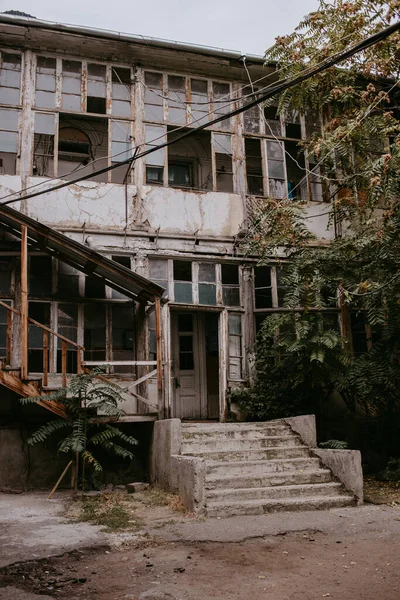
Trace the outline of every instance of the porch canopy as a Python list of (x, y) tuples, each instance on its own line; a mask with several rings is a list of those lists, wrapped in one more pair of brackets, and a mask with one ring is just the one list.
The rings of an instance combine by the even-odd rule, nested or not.
[(0, 226), (19, 239), (22, 239), (22, 231), (26, 226), (29, 245), (56, 258), (82, 272), (99, 277), (108, 286), (132, 299), (140, 301), (152, 301), (156, 298), (161, 298), (165, 291), (164, 288), (112, 260), (105, 257), (98, 252), (35, 220), (12, 208), (0, 204)]

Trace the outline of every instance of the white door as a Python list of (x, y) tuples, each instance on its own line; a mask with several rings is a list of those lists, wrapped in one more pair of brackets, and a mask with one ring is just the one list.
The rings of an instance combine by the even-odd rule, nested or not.
[(202, 378), (201, 360), (203, 354), (202, 350), (203, 346), (200, 338), (198, 317), (197, 313), (184, 312), (180, 313), (171, 313), (173, 367), (172, 371), (174, 395), (173, 417), (184, 419), (200, 419), (202, 415), (202, 396), (204, 392), (201, 382)]

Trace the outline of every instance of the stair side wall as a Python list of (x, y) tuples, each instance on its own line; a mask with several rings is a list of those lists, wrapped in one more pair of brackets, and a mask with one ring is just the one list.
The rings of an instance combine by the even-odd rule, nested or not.
[(321, 449), (317, 447), (317, 440), (315, 415), (304, 415), (296, 417), (286, 418), (283, 420), (291, 427), (293, 431), (299, 435), (315, 456), (319, 457), (325, 467), (329, 468), (333, 474), (345, 487), (350, 493), (354, 494), (358, 505), (363, 504), (363, 479), (361, 453), (357, 450), (339, 450)]

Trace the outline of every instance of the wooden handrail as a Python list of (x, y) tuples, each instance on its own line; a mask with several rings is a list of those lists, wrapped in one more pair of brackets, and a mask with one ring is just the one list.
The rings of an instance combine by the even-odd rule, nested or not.
[[(44, 325), (29, 317), (28, 318), (28, 322), (40, 328), (44, 331), (58, 338), (64, 342), (75, 347), (76, 348), (84, 351), (85, 349), (84, 347), (78, 344), (56, 332)], [(15, 314), (21, 316), (21, 312), (0, 300), (0, 306), (4, 307)]]

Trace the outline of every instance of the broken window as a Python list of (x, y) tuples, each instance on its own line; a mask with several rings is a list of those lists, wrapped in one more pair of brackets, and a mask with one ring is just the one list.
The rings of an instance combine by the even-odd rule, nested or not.
[[(211, 136), (210, 132), (201, 131), (194, 133), (190, 136), (175, 143), (168, 148), (168, 183), (170, 187), (187, 188), (204, 190), (212, 188)], [(178, 129), (180, 130), (168, 129), (168, 140), (169, 142), (181, 136), (186, 130)]]
[(255, 195), (264, 195), (263, 182), (262, 154), (261, 149), (261, 140), (254, 138), (245, 138), (246, 173), (247, 179), (247, 188), (248, 194)]
[[(115, 361), (135, 361), (135, 344), (134, 321), (134, 303), (127, 305), (112, 305), (112, 344), (113, 354), (112, 359)], [(133, 372), (134, 366), (114, 366), (114, 373), (124, 373)]]
[(3, 296), (7, 296), (11, 294), (12, 274), (14, 267), (14, 261), (12, 257), (6, 256), (0, 256), (0, 294)]
[(101, 303), (96, 304), (86, 304), (84, 307), (84, 334), (85, 360), (94, 361), (106, 361), (106, 305)]
[(106, 114), (107, 110), (106, 109), (107, 104), (106, 101), (106, 67), (105, 65), (89, 63), (87, 67), (87, 112), (90, 113)]
[(212, 305), (217, 305), (216, 290), (216, 271), (215, 264), (209, 263), (199, 263), (198, 280), (198, 284), (199, 304)]
[(209, 118), (209, 107), (208, 84), (207, 80), (195, 79), (190, 79), (191, 93), (191, 123), (204, 124)]
[(286, 137), (289, 138), (302, 139), (302, 132), (301, 128), (300, 115), (296, 110), (286, 114), (285, 122), (286, 130)]
[[(28, 343), (28, 368), (29, 372), (39, 373), (43, 373), (43, 330), (39, 327), (31, 323), (29, 324)], [(50, 322), (51, 306), (50, 302), (31, 302), (30, 300), (28, 310), (29, 317), (41, 324), (50, 327)]]
[(232, 153), (232, 139), (230, 135), (226, 135), (213, 132), (212, 136), (215, 155), (216, 171), (216, 190), (224, 192), (233, 192), (233, 176)]
[[(230, 96), (230, 84), (228, 83), (213, 82), (213, 106), (214, 118), (220, 117), (230, 112), (231, 111)], [(231, 122), (230, 118), (227, 118), (222, 121), (216, 125), (217, 128), (225, 130), (230, 130), (231, 126)]]
[(16, 105), (20, 105), (21, 73), (21, 55), (2, 52), (0, 62), (0, 104)]
[(48, 256), (33, 255), (29, 257), (29, 295), (35, 297), (48, 297), (52, 296), (52, 258)]
[[(133, 138), (131, 130), (131, 124), (129, 121), (111, 120), (111, 147), (112, 163), (114, 164), (125, 161), (131, 158), (134, 150)], [(119, 183), (124, 183), (129, 166), (125, 164), (111, 172), (112, 182)]]
[[(244, 132), (252, 134), (257, 134), (261, 132), (260, 125), (260, 113), (259, 104), (246, 110), (243, 114)], [(251, 86), (246, 86), (243, 90), (243, 103), (244, 105), (256, 99), (257, 95), (257, 88), (254, 88), (254, 94)]]
[(58, 270), (57, 293), (60, 298), (76, 298), (80, 295), (79, 290), (79, 271), (64, 262), (58, 261)]
[(242, 318), (240, 314), (234, 314), (230, 313), (228, 317), (229, 347), (229, 369), (228, 378), (231, 380), (238, 380), (242, 379), (242, 358), (243, 360), (242, 351)]
[(186, 82), (184, 77), (172, 75), (168, 75), (168, 122), (182, 125), (186, 124)]
[(280, 117), (277, 113), (277, 106), (270, 105), (272, 106), (264, 106), (264, 116), (265, 134), (268, 136), (282, 136), (282, 126)]
[(145, 120), (152, 122), (164, 122), (163, 93), (163, 77), (162, 73), (159, 73), (146, 71), (144, 74), (145, 92)]
[(271, 197), (281, 199), (287, 197), (285, 164), (284, 149), (283, 142), (266, 140), (267, 156), (268, 179), (269, 183), (269, 194)]
[(54, 168), (54, 148), (55, 126), (55, 114), (49, 113), (41, 113), (35, 112), (34, 135), (33, 175), (53, 177), (55, 175)]
[[(59, 303), (57, 309), (57, 330), (59, 334), (76, 343), (77, 343), (78, 327), (78, 306), (75, 304), (63, 304)], [(76, 348), (70, 345), (67, 345), (67, 373), (77, 373), (77, 352)], [(57, 339), (57, 371), (59, 374), (62, 370), (62, 340)]]
[(128, 118), (131, 116), (131, 73), (130, 69), (126, 68), (112, 67), (112, 114), (116, 116)]
[(222, 294), (223, 304), (226, 306), (240, 306), (240, 296), (239, 273), (239, 269), (237, 265), (231, 264), (221, 264), (222, 290)]
[(82, 66), (81, 62), (68, 60), (62, 60), (62, 109), (68, 111), (74, 111), (78, 112), (81, 111), (81, 84)]
[(272, 292), (271, 271), (270, 267), (264, 266), (256, 267), (254, 270), (255, 274), (255, 281), (254, 285), (255, 289), (255, 308), (258, 309), (268, 308), (272, 308), (273, 304), (272, 297)]
[(286, 168), (287, 174), (288, 196), (289, 199), (297, 201), (307, 199), (307, 180), (305, 166), (305, 161), (304, 152), (297, 142), (284, 141), (286, 156)]
[(174, 286), (175, 302), (191, 304), (193, 303), (192, 288), (192, 263), (188, 261), (173, 260)]
[(20, 111), (11, 109), (0, 109), (0, 172), (8, 174), (16, 174), (16, 164), (18, 149), (18, 141), (19, 119)]
[[(108, 123), (106, 119), (86, 116), (76, 116), (60, 114), (59, 121), (58, 164), (58, 176), (65, 179), (74, 178), (76, 175), (75, 171), (80, 168), (79, 173), (82, 176), (103, 168), (108, 165)], [(107, 173), (103, 173), (92, 177), (94, 181), (107, 182)]]
[[(161, 148), (152, 152), (146, 156), (146, 184), (158, 184), (162, 185), (164, 180), (165, 149)], [(166, 141), (166, 127), (146, 125), (145, 129), (146, 135), (146, 150), (152, 149)]]

